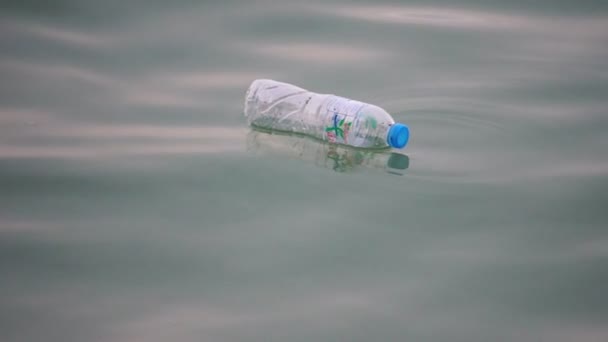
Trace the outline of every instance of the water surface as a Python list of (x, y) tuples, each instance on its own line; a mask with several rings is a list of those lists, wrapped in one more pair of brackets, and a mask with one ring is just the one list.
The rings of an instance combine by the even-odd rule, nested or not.
[[(603, 2), (395, 1), (312, 1), (235, 1), (209, 2), (77, 1), (4, 3), (0, 18), (0, 340), (4, 341), (519, 341), (608, 341), (608, 211), (608, 6)], [(411, 127), (412, 135), (400, 176), (385, 171), (383, 155), (359, 156), (296, 137), (267, 136), (247, 128), (242, 113), (244, 92), (253, 78), (273, 78), (325, 93), (333, 93), (377, 104)]]

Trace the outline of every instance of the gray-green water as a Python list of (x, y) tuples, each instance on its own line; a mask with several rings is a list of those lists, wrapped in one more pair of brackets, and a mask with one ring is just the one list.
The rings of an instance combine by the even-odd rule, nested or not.
[[(223, 1), (219, 2), (103, 1), (3, 2), (0, 18), (0, 341), (450, 341), (509, 341), (592, 342), (608, 339), (608, 4), (600, 1), (310, 1)], [(380, 105), (412, 128), (408, 167), (400, 177), (370, 165), (334, 167), (325, 148), (293, 137), (261, 136), (249, 131), (242, 116), (243, 95), (250, 82), (257, 77), (276, 78), (319, 92), (334, 93)], [(307, 146), (314, 158), (259, 147), (259, 141), (281, 146), (282, 140), (291, 142), (287, 149)]]

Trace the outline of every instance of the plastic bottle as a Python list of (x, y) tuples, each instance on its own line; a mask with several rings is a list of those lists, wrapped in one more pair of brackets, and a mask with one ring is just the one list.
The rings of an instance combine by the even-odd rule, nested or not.
[(291, 133), (272, 131), (260, 131), (254, 128), (250, 132), (247, 137), (247, 150), (260, 155), (301, 160), (321, 168), (329, 169), (341, 173), (352, 173), (366, 170), (381, 171), (395, 175), (403, 175), (405, 170), (409, 167), (409, 156), (399, 153), (366, 149), (358, 149), (319, 141)]
[(334, 95), (314, 93), (290, 84), (266, 79), (254, 80), (247, 91), (244, 112), (250, 126), (266, 129), (305, 134), (328, 142), (364, 148), (385, 148), (389, 147), (402, 148), (407, 144), (409, 137), (409, 129), (405, 124), (396, 123), (387, 112), (378, 106)]

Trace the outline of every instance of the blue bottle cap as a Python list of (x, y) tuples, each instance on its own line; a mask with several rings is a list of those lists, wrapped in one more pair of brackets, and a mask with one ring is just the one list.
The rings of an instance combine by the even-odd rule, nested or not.
[(387, 143), (392, 147), (397, 148), (401, 148), (405, 147), (409, 139), (409, 129), (406, 125), (399, 123), (395, 123), (390, 127), (387, 138)]

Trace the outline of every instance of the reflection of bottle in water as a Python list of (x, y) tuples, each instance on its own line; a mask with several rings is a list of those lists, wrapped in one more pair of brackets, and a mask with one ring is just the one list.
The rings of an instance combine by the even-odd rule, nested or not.
[(402, 154), (353, 148), (334, 144), (330, 144), (291, 133), (275, 132), (252, 129), (247, 138), (247, 149), (255, 153), (299, 159), (312, 163), (319, 167), (331, 169), (337, 172), (353, 172), (359, 169), (372, 169), (384, 171), (391, 174), (402, 175), (409, 165), (409, 157)]
[(244, 112), (250, 125), (260, 128), (305, 134), (328, 142), (366, 148), (385, 148), (389, 147), (404, 148), (409, 138), (409, 130), (407, 126), (395, 122), (391, 116), (381, 108), (377, 106), (329, 94), (317, 94), (292, 85), (271, 80), (260, 79), (253, 82), (247, 91)]

